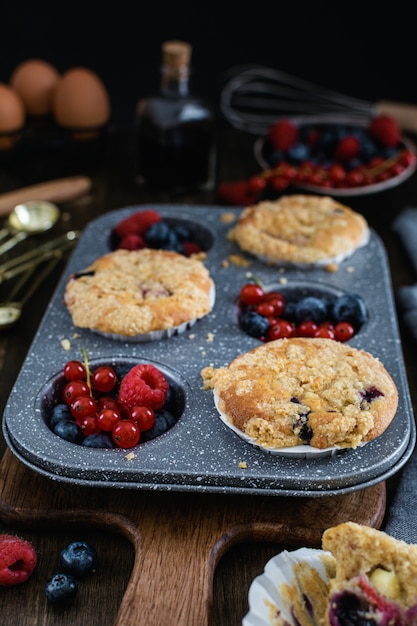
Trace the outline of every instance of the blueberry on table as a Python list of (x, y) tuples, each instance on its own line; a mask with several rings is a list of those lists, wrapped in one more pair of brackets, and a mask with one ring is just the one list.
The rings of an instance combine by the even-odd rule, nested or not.
[(87, 575), (95, 571), (97, 564), (97, 552), (91, 545), (83, 541), (75, 541), (66, 546), (61, 552), (59, 558), (61, 566), (65, 571), (78, 579), (83, 578)]
[(70, 606), (73, 602), (78, 592), (78, 582), (71, 574), (59, 573), (49, 579), (45, 587), (45, 594), (48, 600), (53, 604), (62, 608)]

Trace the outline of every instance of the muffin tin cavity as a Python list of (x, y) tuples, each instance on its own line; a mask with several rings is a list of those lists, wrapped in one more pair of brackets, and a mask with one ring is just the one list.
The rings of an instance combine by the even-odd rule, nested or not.
[[(214, 239), (214, 233), (202, 224), (195, 221), (169, 217), (161, 215), (161, 221), (154, 224), (147, 228), (145, 232), (142, 236), (145, 247), (164, 249), (178, 252), (188, 256), (193, 253), (203, 252), (207, 252), (213, 247)], [(116, 231), (117, 224), (111, 231), (109, 239), (109, 246), (110, 250), (114, 250), (120, 247), (122, 240)]]
[[(164, 218), (189, 225), (205, 248), (204, 263), (215, 283), (216, 297), (213, 309), (186, 332), (159, 341), (139, 342), (119, 341), (73, 326), (62, 297), (68, 277), (110, 251), (111, 233), (120, 220), (140, 210), (140, 206), (127, 207), (104, 214), (86, 227), (61, 278), (7, 402), (3, 417), (3, 432), (11, 451), (33, 470), (56, 480), (87, 486), (248, 494), (257, 495), (319, 496), (344, 493), (368, 487), (387, 478), (399, 470), (409, 458), (415, 444), (415, 427), (404, 364), (386, 253), (378, 236), (372, 231), (369, 243), (339, 265), (338, 271), (330, 272), (318, 267), (307, 270), (269, 265), (242, 253), (227, 237), (242, 210), (215, 206), (145, 205), (158, 211)], [(235, 310), (240, 287), (256, 277), (265, 286), (278, 285), (284, 294), (323, 294), (331, 297), (352, 293), (360, 294), (366, 306), (367, 318), (360, 330), (349, 342), (352, 346), (366, 350), (381, 360), (397, 385), (399, 396), (398, 411), (388, 429), (377, 439), (360, 448), (339, 451), (326, 457), (296, 459), (266, 453), (243, 440), (222, 423), (215, 407), (212, 390), (204, 389), (202, 374), (204, 367), (224, 367), (239, 355), (259, 346), (259, 340), (244, 333), (236, 323)], [(163, 435), (130, 449), (92, 449), (66, 442), (52, 432), (47, 423), (47, 414), (62, 382), (60, 378), (66, 361), (82, 358), (83, 349), (92, 363), (115, 363), (119, 366), (148, 362), (156, 364), (169, 378), (175, 397), (176, 424)]]
[[(92, 396), (97, 400), (103, 395), (118, 400), (118, 388), (123, 377), (137, 364), (148, 364), (157, 368), (164, 376), (169, 385), (167, 398), (160, 410), (155, 411), (156, 421), (155, 426), (149, 430), (143, 431), (138, 445), (144, 445), (148, 442), (169, 432), (176, 424), (181, 417), (186, 404), (186, 388), (184, 383), (175, 373), (167, 369), (161, 364), (144, 360), (139, 362), (126, 358), (112, 358), (108, 359), (94, 359), (88, 364), (92, 374), (99, 366), (106, 365), (112, 367), (117, 375), (117, 385), (113, 391), (106, 393), (93, 392)], [(64, 406), (63, 391), (68, 382), (60, 371), (53, 376), (41, 390), (36, 399), (36, 405), (45, 424), (53, 431), (55, 426), (52, 419), (54, 408), (59, 405)], [(83, 434), (75, 441), (69, 441), (64, 437), (63, 439), (73, 445), (88, 445)], [(100, 435), (108, 435), (111, 442), (111, 435), (102, 431)], [(97, 448), (111, 447), (98, 445), (92, 447)], [(75, 420), (69, 419), (75, 425)]]

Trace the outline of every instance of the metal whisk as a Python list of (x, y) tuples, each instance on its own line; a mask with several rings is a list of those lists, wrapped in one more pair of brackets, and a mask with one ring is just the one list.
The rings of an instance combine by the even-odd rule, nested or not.
[(227, 121), (234, 127), (249, 133), (259, 135), (264, 134), (270, 125), (279, 118), (290, 116), (313, 117), (319, 116), (336, 118), (347, 117), (352, 121), (363, 121), (378, 113), (386, 113), (394, 116), (403, 129), (417, 132), (417, 107), (412, 105), (385, 101), (374, 103), (340, 93), (278, 70), (261, 66), (242, 66), (235, 69), (232, 76), (222, 88), (220, 96), (220, 110)]

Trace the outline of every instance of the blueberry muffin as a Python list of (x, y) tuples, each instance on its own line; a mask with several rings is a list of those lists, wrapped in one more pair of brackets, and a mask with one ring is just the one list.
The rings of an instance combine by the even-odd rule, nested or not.
[(201, 318), (210, 312), (214, 303), (214, 283), (208, 271), (201, 261), (173, 252), (163, 250), (144, 249), (135, 251), (117, 250), (98, 258), (88, 267), (69, 277), (65, 288), (64, 301), (71, 315), (74, 326), (127, 337), (136, 336), (176, 328), (185, 323), (194, 321)]
[(228, 233), (229, 240), (236, 243), (242, 250), (272, 264), (291, 264), (305, 266), (329, 265), (340, 262), (368, 243), (370, 232), (367, 222), (362, 215), (329, 197), (297, 194), (299, 195), (284, 196), (274, 201), (264, 201), (245, 208), (241, 214), (236, 224)]
[(382, 531), (351, 522), (346, 522), (326, 530), (323, 535), (322, 548), (331, 552), (336, 561), (336, 572), (330, 583), (329, 599), (323, 626), (347, 626), (352, 624), (411, 626), (417, 624), (417, 545), (405, 543), (390, 536)]
[(213, 389), (216, 407), (225, 420), (253, 443), (266, 449), (280, 449), (306, 445), (322, 450), (328, 448), (354, 448), (374, 439), (383, 433), (394, 418), (398, 403), (398, 392), (395, 383), (381, 362), (369, 353), (330, 339), (308, 338), (297, 338), (273, 340), (239, 356), (227, 366), (216, 369), (208, 368), (202, 371), (205, 387)]

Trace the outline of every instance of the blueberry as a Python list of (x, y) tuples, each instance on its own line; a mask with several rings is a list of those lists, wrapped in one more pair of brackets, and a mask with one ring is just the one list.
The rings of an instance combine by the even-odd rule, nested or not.
[(359, 294), (345, 294), (340, 296), (334, 301), (332, 314), (336, 323), (343, 321), (349, 322), (354, 327), (356, 331), (361, 327), (366, 320), (367, 316), (367, 312), (365, 304), (362, 298)]
[(64, 571), (78, 579), (83, 578), (96, 570), (97, 562), (97, 552), (91, 545), (83, 541), (75, 541), (66, 546), (61, 552), (59, 557), (60, 563)]
[(55, 430), (54, 429), (57, 423), (63, 420), (75, 421), (71, 413), (69, 406), (66, 404), (57, 404), (53, 408), (49, 424), (51, 430)]
[(143, 442), (152, 440), (168, 431), (177, 421), (174, 415), (168, 411), (164, 410), (159, 410), (156, 415), (156, 420), (154, 426), (150, 429), (142, 433), (141, 441)]
[(313, 296), (305, 296), (299, 300), (296, 306), (295, 312), (298, 323), (308, 320), (311, 320), (318, 324), (319, 324), (325, 321), (327, 316), (327, 304), (324, 299)]
[(77, 595), (78, 587), (78, 582), (71, 574), (59, 573), (49, 579), (45, 587), (45, 595), (50, 602), (58, 606), (63, 607), (71, 605)]
[(192, 240), (192, 234), (190, 229), (184, 224), (176, 224), (172, 226), (172, 229), (176, 236), (179, 241), (183, 242)]
[(298, 164), (310, 158), (310, 151), (308, 145), (301, 143), (297, 143), (288, 150), (287, 155), (290, 161), (295, 164)]
[(242, 313), (239, 318), (239, 322), (242, 329), (247, 334), (252, 337), (259, 338), (265, 335), (269, 328), (269, 322), (266, 318), (254, 311), (249, 310)]
[(81, 428), (77, 425), (75, 421), (65, 420), (60, 420), (53, 429), (54, 434), (69, 442), (78, 444), (81, 443), (84, 437)]
[(161, 220), (161, 221), (153, 223), (146, 232), (145, 237), (146, 244), (150, 247), (181, 252), (183, 248), (182, 243), (179, 239), (174, 229), (165, 221)]
[(110, 435), (105, 433), (99, 433), (86, 436), (82, 442), (82, 445), (87, 447), (94, 448), (108, 449), (112, 449), (116, 447), (114, 442)]

